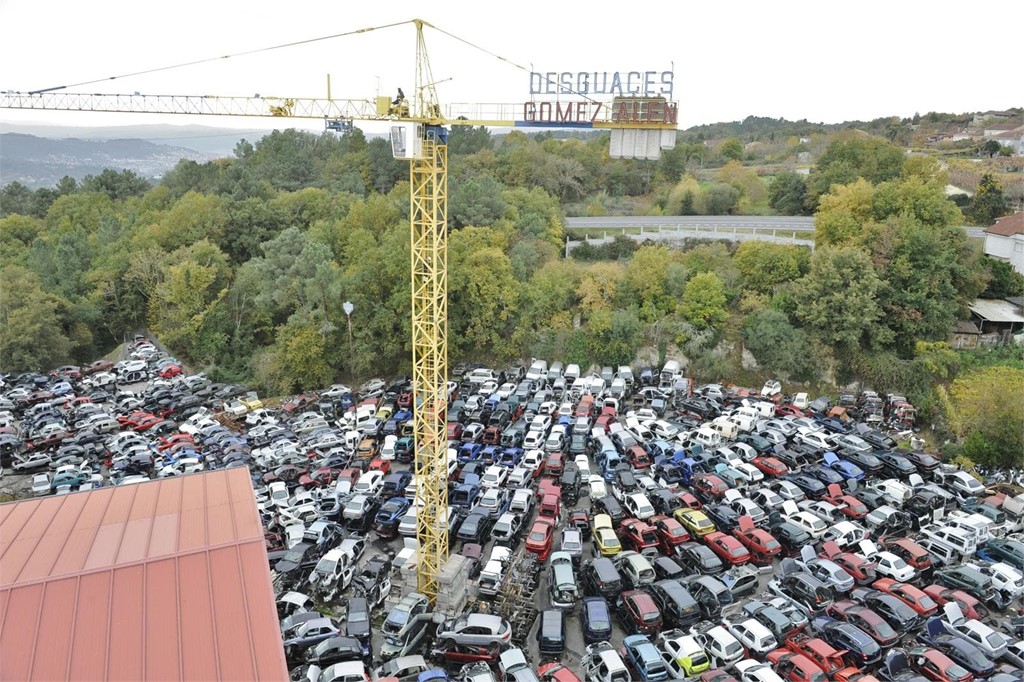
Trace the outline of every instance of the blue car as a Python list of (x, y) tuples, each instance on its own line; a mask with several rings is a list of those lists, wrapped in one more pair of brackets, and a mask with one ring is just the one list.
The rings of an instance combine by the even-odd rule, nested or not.
[(469, 442), (464, 444), (458, 449), (457, 459), (460, 464), (464, 464), (474, 460), (478, 459), (483, 449), (482, 444)]
[(646, 635), (639, 634), (627, 636), (623, 641), (622, 657), (634, 675), (633, 679), (645, 682), (652, 682), (670, 679), (669, 671), (658, 649), (650, 641)]
[(502, 450), (498, 463), (500, 465), (512, 469), (519, 465), (525, 453), (522, 448), (514, 447), (507, 447)]
[(403, 497), (391, 497), (380, 509), (376, 515), (374, 521), (377, 527), (388, 527), (398, 524), (401, 519), (406, 513), (411, 505), (410, 499)]
[(860, 628), (850, 623), (839, 621), (830, 617), (822, 616), (813, 619), (812, 626), (828, 644), (838, 650), (846, 650), (852, 658), (856, 660), (858, 668), (872, 665), (880, 661), (882, 657), (882, 650), (876, 640)]
[(593, 596), (582, 599), (581, 622), (584, 640), (586, 644), (610, 640), (612, 635), (612, 627), (610, 610), (607, 602), (603, 597)]
[(498, 462), (501, 456), (502, 448), (497, 445), (488, 445), (483, 448), (480, 454), (480, 459), (485, 462), (491, 464)]
[(825, 465), (835, 471), (845, 480), (856, 480), (860, 481), (864, 479), (865, 475), (864, 471), (855, 464), (845, 459), (841, 459), (836, 453), (830, 451), (825, 453), (823, 457)]

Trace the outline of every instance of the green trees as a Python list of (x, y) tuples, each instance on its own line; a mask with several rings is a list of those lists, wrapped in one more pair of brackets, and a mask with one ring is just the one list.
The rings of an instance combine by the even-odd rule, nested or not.
[(746, 347), (763, 367), (773, 373), (799, 381), (809, 381), (814, 379), (817, 373), (817, 368), (809, 337), (803, 330), (793, 326), (786, 315), (778, 310), (769, 309), (749, 314), (743, 319), (742, 336)]
[(1007, 211), (1005, 198), (1000, 183), (990, 174), (985, 172), (982, 176), (977, 190), (973, 198), (968, 212), (974, 224), (984, 226), (991, 225), (999, 217), (1006, 215)]
[(0, 327), (0, 366), (5, 371), (45, 371), (66, 362), (71, 358), (72, 344), (62, 325), (61, 310), (66, 304), (62, 299), (45, 291), (38, 276), (21, 266), (9, 266), (0, 269)]
[(775, 175), (768, 189), (769, 206), (784, 215), (805, 215), (805, 202), (807, 191), (807, 184), (804, 176), (790, 171), (785, 171)]
[(1020, 467), (1020, 454), (1024, 449), (1024, 402), (1020, 399), (1024, 392), (1024, 370), (1005, 366), (993, 366), (971, 372), (953, 382), (950, 392), (953, 409), (949, 415), (954, 432), (964, 440), (964, 453), (973, 460), (986, 466), (1005, 467)]
[(732, 137), (725, 140), (720, 147), (718, 151), (722, 158), (728, 160), (738, 161), (742, 160), (744, 152), (744, 147), (742, 142), (738, 138)]
[(704, 272), (695, 275), (687, 282), (679, 308), (679, 312), (685, 320), (698, 329), (715, 329), (729, 317), (725, 305), (727, 301), (724, 290), (724, 285), (717, 275), (712, 272)]
[(840, 137), (829, 144), (811, 173), (808, 181), (807, 208), (816, 209), (819, 197), (830, 192), (833, 186), (850, 184), (861, 177), (872, 183), (880, 183), (899, 177), (904, 161), (904, 155), (900, 148), (885, 140), (869, 136), (863, 136), (854, 132), (847, 136)]
[(882, 313), (877, 298), (882, 283), (865, 251), (852, 247), (825, 248), (815, 250), (808, 274), (796, 282), (793, 293), (797, 318), (826, 343), (841, 348), (858, 348), (862, 342), (868, 342), (876, 332), (876, 323)]
[(780, 285), (797, 279), (805, 272), (809, 264), (810, 254), (805, 248), (787, 245), (749, 241), (741, 243), (734, 256), (735, 263), (743, 279), (743, 283), (746, 288), (762, 293), (770, 294)]

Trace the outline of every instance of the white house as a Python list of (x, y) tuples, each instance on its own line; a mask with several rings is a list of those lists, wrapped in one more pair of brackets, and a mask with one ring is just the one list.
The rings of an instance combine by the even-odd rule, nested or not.
[(1011, 215), (1000, 218), (985, 230), (985, 245), (984, 250), (987, 255), (1001, 260), (1008, 261), (1017, 272), (1024, 274), (1024, 212), (1018, 212)]

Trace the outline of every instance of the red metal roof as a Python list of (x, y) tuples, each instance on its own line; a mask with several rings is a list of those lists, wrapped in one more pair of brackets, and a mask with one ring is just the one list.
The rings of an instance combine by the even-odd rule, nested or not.
[(115, 680), (288, 680), (261, 524), (247, 469), (235, 468), (137, 484), (15, 502), (0, 507), (0, 680), (110, 679)]

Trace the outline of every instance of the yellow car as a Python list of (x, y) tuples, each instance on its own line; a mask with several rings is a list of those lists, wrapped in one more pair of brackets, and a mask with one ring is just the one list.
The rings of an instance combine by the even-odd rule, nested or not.
[(674, 516), (679, 523), (687, 530), (692, 537), (697, 538), (702, 537), (716, 531), (716, 527), (702, 511), (686, 508), (675, 510)]
[(618, 555), (622, 550), (622, 546), (620, 541), (614, 532), (612, 525), (611, 517), (606, 514), (598, 514), (593, 518), (592, 525), (592, 534), (595, 550), (602, 556), (608, 557)]
[(257, 392), (249, 392), (239, 401), (250, 411), (254, 411), (263, 408), (264, 406), (262, 402), (258, 397)]
[(389, 403), (379, 405), (376, 414), (377, 420), (386, 421), (394, 414), (394, 405)]

